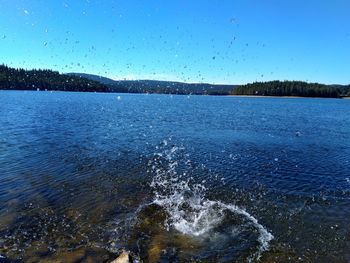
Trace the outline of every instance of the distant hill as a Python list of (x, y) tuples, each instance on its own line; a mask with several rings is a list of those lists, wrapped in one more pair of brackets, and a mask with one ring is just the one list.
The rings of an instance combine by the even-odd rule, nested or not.
[(218, 85), (202, 83), (188, 83), (169, 81), (147, 80), (114, 80), (107, 78), (95, 75), (80, 73), (69, 73), (66, 75), (73, 76), (71, 75), (86, 78), (91, 80), (96, 81), (108, 86), (111, 92), (143, 93), (154, 93), (177, 94), (186, 94), (209, 95), (229, 95), (230, 93), (235, 87), (234, 85)]
[(280, 81), (258, 82), (242, 85), (218, 85), (202, 83), (188, 83), (169, 81), (145, 80), (115, 80), (95, 75), (80, 73), (74, 73), (62, 74), (56, 71), (36, 69), (30, 70), (12, 68), (5, 65), (0, 65), (0, 89), (11, 90), (48, 90), (69, 91), (92, 92), (108, 92), (131, 93), (187, 94), (204, 95), (243, 95), (266, 96), (287, 96), (310, 97), (326, 97), (333, 98), (350, 97), (350, 85), (328, 85), (316, 83), (310, 83), (299, 81)]
[(58, 72), (50, 70), (45, 70), (35, 69), (31, 70), (17, 69), (9, 67), (5, 65), (0, 65), (0, 89), (11, 90), (48, 90), (71, 91), (101, 92), (110, 92), (107, 86), (95, 81), (85, 78), (77, 76), (61, 74)]
[(100, 83), (101, 83), (105, 85), (109, 85), (114, 84), (115, 80), (97, 75), (82, 73), (67, 73), (64, 75), (75, 76), (86, 78)]

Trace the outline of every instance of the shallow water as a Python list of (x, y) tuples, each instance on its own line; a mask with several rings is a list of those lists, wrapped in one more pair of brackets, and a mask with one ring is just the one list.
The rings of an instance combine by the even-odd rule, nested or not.
[(0, 91), (0, 261), (40, 262), (59, 260), (66, 262), (109, 262), (124, 248), (147, 262), (349, 262), (350, 255), (350, 102), (346, 100), (326, 99), (297, 99), (111, 94), (83, 93)]

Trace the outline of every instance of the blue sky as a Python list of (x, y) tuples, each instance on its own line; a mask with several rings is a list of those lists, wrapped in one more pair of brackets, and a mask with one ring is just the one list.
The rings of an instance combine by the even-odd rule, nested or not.
[(227, 83), (236, 84), (277, 79), (284, 80), (301, 80), (315, 82), (350, 84), (350, 0), (174, 0), (127, 0), (123, 1), (99, 0), (0, 0), (0, 62), (16, 67), (33, 68), (47, 68), (65, 72), (82, 72), (96, 74), (117, 79), (148, 79), (177, 80), (189, 82)]

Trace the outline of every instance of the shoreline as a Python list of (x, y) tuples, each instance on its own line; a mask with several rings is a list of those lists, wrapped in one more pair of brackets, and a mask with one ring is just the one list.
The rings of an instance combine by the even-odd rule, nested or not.
[(308, 98), (327, 99), (350, 99), (350, 97), (313, 97), (295, 96), (272, 96), (254, 95), (224, 95), (222, 96), (237, 97), (243, 97), (260, 98), (295, 98), (293, 99)]
[(12, 91), (33, 92), (65, 92), (70, 93), (68, 92), (75, 93), (91, 93), (112, 94), (131, 94), (138, 95), (136, 94), (145, 95), (168, 95), (189, 96), (202, 96), (223, 97), (237, 97), (258, 98), (288, 98), (299, 99), (303, 98), (318, 99), (350, 99), (350, 96), (342, 97), (315, 97), (293, 96), (279, 96), (251, 95), (242, 95), (220, 94), (186, 94), (164, 93), (151, 93), (143, 92), (139, 93), (133, 92), (112, 92), (90, 91), (84, 91), (50, 90), (34, 90), (30, 89), (26, 90), (16, 89), (1, 89), (0, 87), (0, 92), (3, 91)]

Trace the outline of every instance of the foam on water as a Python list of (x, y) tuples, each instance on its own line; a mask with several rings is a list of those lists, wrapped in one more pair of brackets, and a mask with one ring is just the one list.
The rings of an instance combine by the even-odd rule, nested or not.
[[(169, 216), (165, 223), (168, 229), (173, 228), (184, 234), (196, 237), (206, 236), (215, 233), (215, 228), (219, 226), (224, 220), (228, 213), (244, 218), (245, 224), (248, 224), (257, 231), (259, 245), (256, 251), (248, 258), (248, 263), (260, 258), (263, 252), (269, 249), (269, 242), (273, 239), (273, 235), (263, 226), (260, 224), (256, 218), (243, 209), (233, 204), (226, 204), (220, 201), (209, 200), (205, 197), (206, 189), (204, 185), (193, 183), (193, 179), (186, 171), (180, 172), (178, 168), (179, 164), (179, 158), (177, 157), (178, 147), (173, 146), (171, 149), (156, 154), (154, 160), (149, 164), (154, 175), (151, 185), (155, 194), (154, 203), (164, 208)], [(232, 229), (239, 229), (243, 226), (232, 226)]]

